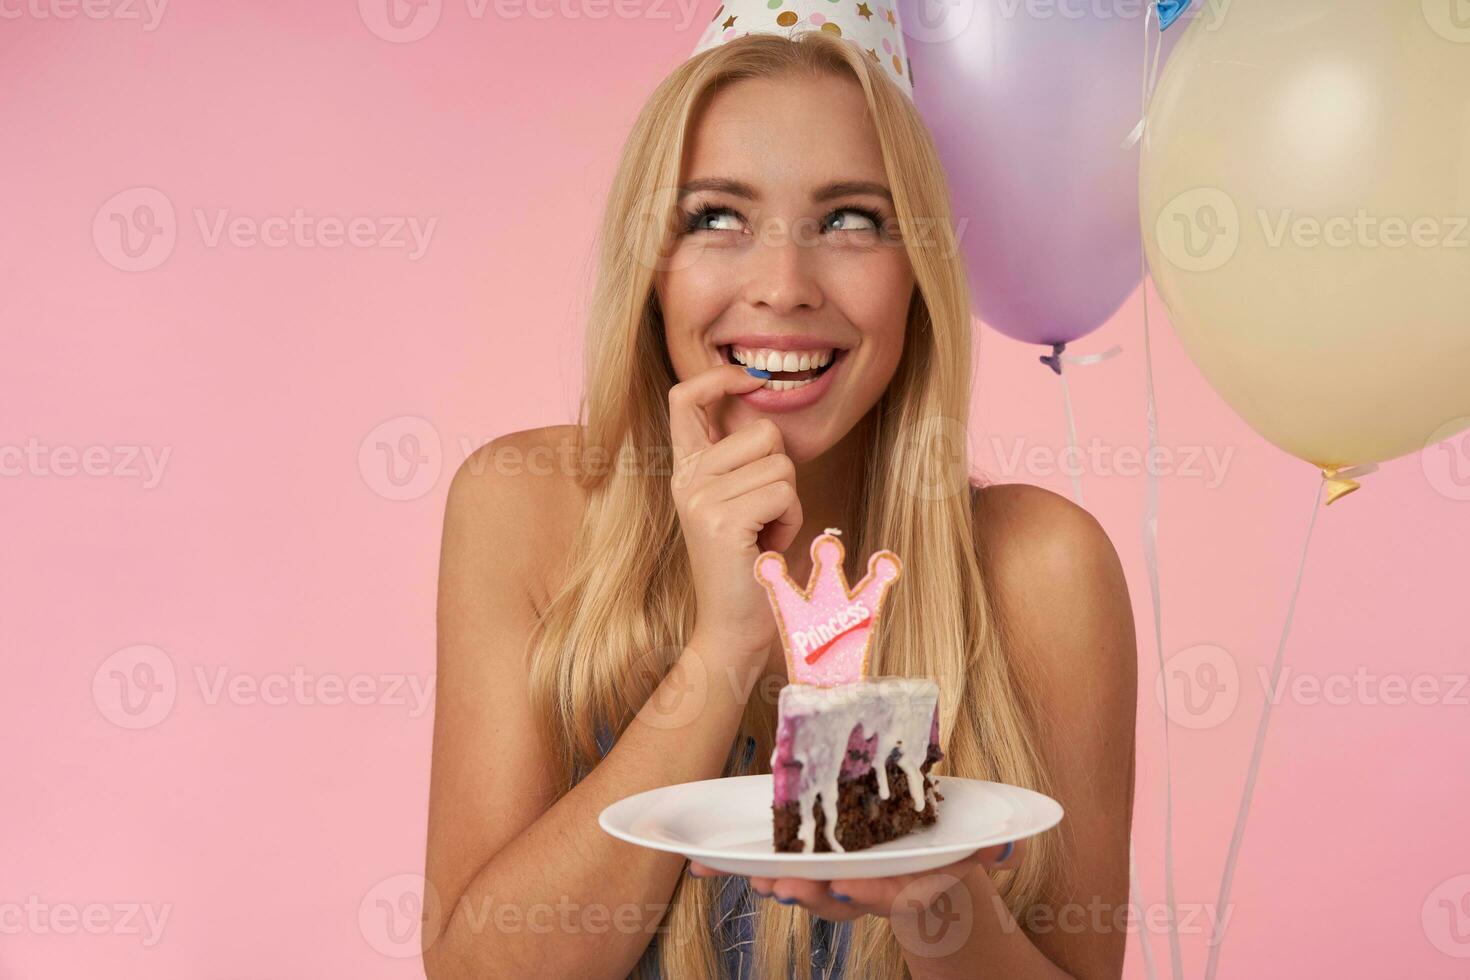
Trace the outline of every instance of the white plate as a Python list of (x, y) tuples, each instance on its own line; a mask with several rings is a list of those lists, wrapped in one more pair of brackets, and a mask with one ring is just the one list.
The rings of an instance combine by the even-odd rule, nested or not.
[(854, 852), (792, 853), (774, 851), (772, 840), (772, 776), (766, 774), (716, 779), (663, 787), (631, 796), (607, 807), (599, 816), (600, 827), (613, 836), (636, 845), (679, 854), (726, 873), (765, 877), (788, 877), (815, 880), (854, 879), (917, 873), (951, 864), (981, 848), (1023, 839), (1054, 827), (1063, 817), (1062, 807), (1055, 800), (1031, 790), (999, 783), (948, 776), (932, 777), (943, 796), (935, 824), (886, 843)]

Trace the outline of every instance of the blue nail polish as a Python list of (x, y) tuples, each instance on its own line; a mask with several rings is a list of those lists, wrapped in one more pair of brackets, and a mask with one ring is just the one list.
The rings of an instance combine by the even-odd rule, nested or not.
[(763, 379), (769, 379), (772, 374), (768, 371), (747, 367), (746, 369), (747, 373), (755, 377)]
[(1014, 842), (1008, 842), (1000, 854), (996, 857), (996, 863), (1001, 863), (1008, 859), (1014, 851), (1015, 847)]
[(829, 890), (830, 896), (838, 901), (846, 903), (851, 901), (849, 896), (832, 891)]
[(797, 903), (796, 898), (783, 898), (777, 897), (777, 901), (781, 904), (786, 905), (793, 905)]

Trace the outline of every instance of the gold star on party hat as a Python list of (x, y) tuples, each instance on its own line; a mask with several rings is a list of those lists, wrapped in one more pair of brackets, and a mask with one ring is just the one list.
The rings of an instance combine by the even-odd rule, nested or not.
[(910, 67), (900, 20), (894, 7), (880, 0), (724, 0), (711, 18), (691, 55), (696, 55), (738, 37), (753, 33), (769, 33), (792, 37), (802, 31), (819, 30), (834, 34), (855, 44), (885, 71), (909, 97), (913, 97)]

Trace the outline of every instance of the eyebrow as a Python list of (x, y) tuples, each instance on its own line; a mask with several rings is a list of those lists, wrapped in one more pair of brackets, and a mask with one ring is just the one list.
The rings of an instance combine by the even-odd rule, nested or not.
[[(810, 197), (813, 202), (823, 202), (845, 196), (866, 194), (881, 197), (892, 203), (892, 195), (887, 187), (878, 182), (858, 180), (842, 180), (828, 183), (815, 189)], [(697, 191), (717, 191), (755, 201), (761, 197), (751, 185), (731, 178), (712, 177), (695, 179), (679, 186), (679, 200)]]

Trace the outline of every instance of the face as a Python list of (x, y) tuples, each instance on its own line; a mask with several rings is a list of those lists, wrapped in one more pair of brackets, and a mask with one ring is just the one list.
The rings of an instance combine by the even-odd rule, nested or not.
[(893, 377), (901, 356), (914, 279), (899, 233), (877, 139), (859, 84), (852, 78), (742, 79), (714, 93), (692, 125), (681, 182), (679, 238), (654, 280), (672, 364), (681, 381), (721, 363), (735, 362), (773, 372), (771, 381), (749, 394), (727, 398), (716, 415), (725, 436), (765, 415), (780, 425), (787, 453), (798, 463), (815, 458), (834, 446), (875, 404)]

